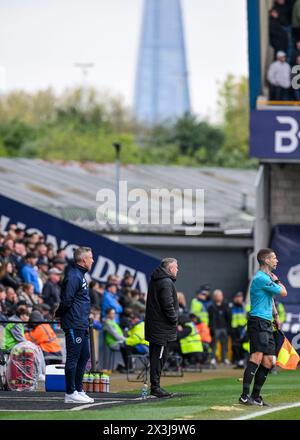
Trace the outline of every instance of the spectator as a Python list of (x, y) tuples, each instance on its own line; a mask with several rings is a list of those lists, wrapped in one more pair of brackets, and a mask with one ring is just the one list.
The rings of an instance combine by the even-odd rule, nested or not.
[(287, 28), (291, 25), (292, 17), (292, 6), (291, 2), (284, 0), (275, 0), (273, 8), (278, 12), (280, 24), (284, 27)]
[(219, 340), (221, 344), (221, 362), (227, 365), (231, 365), (227, 358), (228, 344), (228, 337), (231, 327), (231, 315), (230, 310), (228, 306), (224, 301), (223, 293), (220, 289), (216, 289), (213, 294), (213, 301), (212, 305), (208, 308), (209, 320), (209, 325), (211, 334), (213, 339), (212, 344), (213, 355), (212, 364), (216, 364), (216, 356), (217, 344)]
[(26, 249), (25, 244), (21, 241), (16, 241), (14, 245), (14, 250), (12, 256), (12, 260), (16, 268), (19, 270), (23, 264), (23, 260), (26, 255)]
[(232, 341), (233, 361), (237, 368), (244, 368), (244, 361), (245, 355), (244, 351), (243, 346), (244, 333), (247, 322), (247, 313), (242, 292), (237, 292), (233, 297), (233, 301), (230, 305), (232, 319), (231, 322), (231, 335)]
[(25, 263), (22, 267), (20, 271), (20, 274), (22, 279), (25, 283), (29, 283), (33, 284), (35, 293), (40, 294), (41, 292), (40, 286), (37, 269), (35, 268), (38, 259), (36, 254), (34, 252), (30, 252), (26, 254), (25, 259)]
[(133, 313), (130, 318), (131, 318), (131, 326), (128, 331), (127, 336), (124, 343), (120, 348), (125, 366), (126, 369), (131, 367), (128, 362), (128, 356), (132, 354), (145, 354), (149, 352), (149, 342), (145, 340), (145, 324), (143, 319), (137, 314)]
[(190, 318), (192, 322), (194, 322), (200, 335), (202, 343), (210, 345), (212, 342), (212, 338), (211, 336), (209, 327), (199, 319), (196, 315), (190, 314)]
[(274, 59), (278, 51), (282, 51), (286, 53), (288, 49), (288, 35), (281, 24), (279, 20), (279, 15), (278, 11), (274, 8), (272, 8), (269, 13), (269, 36), (270, 44), (274, 50)]
[(14, 274), (14, 269), (13, 265), (10, 261), (5, 263), (0, 268), (0, 281), (4, 286), (11, 287), (16, 290), (20, 286), (21, 282), (20, 278), (16, 276), (15, 272)]
[(137, 290), (132, 289), (131, 292), (131, 300), (128, 305), (133, 311), (135, 313), (143, 315), (145, 314), (146, 306), (146, 305), (141, 303), (139, 298), (140, 296), (140, 292)]
[(43, 316), (43, 317), (46, 321), (50, 321), (53, 320), (53, 314), (49, 305), (44, 303), (39, 305), (39, 308)]
[(6, 292), (4, 286), (0, 284), (0, 301), (1, 311), (3, 314), (7, 314), (6, 305)]
[(52, 262), (55, 256), (54, 248), (52, 244), (48, 244), (47, 247), (47, 257), (49, 262)]
[(7, 287), (6, 290), (6, 294), (5, 307), (7, 315), (8, 316), (10, 316), (14, 315), (17, 308), (18, 301), (18, 297), (15, 291), (12, 287)]
[(38, 244), (40, 237), (39, 239), (39, 234), (36, 232), (34, 232), (34, 233), (27, 235), (26, 239), (27, 245), (27, 249), (32, 252), (35, 250), (37, 244)]
[(182, 315), (179, 319), (178, 333), (178, 337), (180, 344), (181, 353), (183, 358), (183, 363), (185, 367), (189, 364), (194, 364), (200, 368), (200, 364), (203, 363), (203, 347), (200, 335), (197, 329), (195, 324), (188, 315)]
[(106, 317), (106, 313), (109, 308), (113, 308), (115, 310), (116, 314), (116, 315), (115, 319), (118, 324), (120, 323), (120, 313), (122, 313), (123, 309), (119, 302), (117, 298), (117, 285), (110, 282), (111, 283), (108, 283), (104, 292), (102, 307), (102, 318), (105, 319)]
[(58, 269), (54, 267), (54, 268), (50, 269), (48, 273), (49, 278), (43, 288), (42, 295), (43, 301), (50, 306), (51, 310), (53, 311), (60, 301), (60, 286), (59, 284), (61, 280), (62, 272)]
[(37, 244), (36, 248), (35, 252), (36, 251), (38, 259), (38, 264), (41, 262), (48, 263), (47, 252), (47, 247), (44, 243), (41, 243)]
[(4, 331), (4, 350), (10, 350), (17, 344), (26, 340), (24, 333), (24, 326), (21, 322), (27, 322), (29, 319), (29, 314), (28, 310), (26, 306), (19, 306), (16, 310), (15, 314), (7, 321), (19, 321), (21, 324), (15, 323), (9, 323), (5, 326)]
[(99, 306), (95, 305), (96, 306), (92, 306), (90, 312), (90, 319), (93, 319), (93, 328), (98, 331), (102, 330), (103, 326), (101, 322), (101, 309)]
[(186, 299), (184, 293), (182, 292), (177, 292), (178, 303), (179, 309), (179, 315), (182, 315), (187, 313)]
[(190, 312), (191, 313), (195, 315), (203, 322), (207, 325), (208, 325), (208, 319), (209, 321), (208, 312), (205, 303), (207, 299), (207, 290), (204, 290), (200, 288), (200, 290), (196, 292), (196, 298), (193, 298), (191, 303)]
[(59, 257), (55, 257), (52, 262), (53, 266), (53, 268), (55, 268), (64, 273), (66, 265), (67, 265), (67, 261), (64, 259)]
[(133, 285), (134, 279), (134, 277), (129, 273), (127, 273), (124, 278), (121, 284), (122, 284), (122, 292), (124, 295), (126, 291), (129, 287), (131, 289)]
[(289, 91), (291, 84), (291, 69), (290, 65), (286, 61), (286, 55), (283, 51), (279, 51), (276, 56), (277, 60), (272, 63), (269, 68), (267, 76), (268, 80), (270, 84), (270, 99), (277, 101), (285, 101), (289, 99)]
[(23, 241), (25, 236), (25, 230), (21, 228), (18, 227), (15, 229), (16, 239), (17, 240)]
[[(0, 301), (0, 321), (7, 321), (7, 317), (6, 317), (2, 308), (2, 304)], [(2, 325), (1, 323), (0, 325)]]
[(111, 308), (107, 310), (106, 319), (104, 323), (103, 329), (104, 331), (105, 342), (108, 347), (113, 350), (118, 350), (120, 349), (120, 345), (125, 341), (125, 337), (121, 328), (116, 322), (115, 319), (115, 310)]
[(56, 256), (61, 259), (66, 260), (67, 256), (66, 258), (66, 252), (64, 248), (59, 248), (57, 251), (57, 252)]
[(211, 350), (212, 337), (211, 336), (209, 327), (193, 314), (190, 314), (190, 319), (196, 326), (198, 332), (200, 336), (203, 347), (203, 358), (202, 360), (204, 364), (208, 359), (209, 355), (209, 353)]
[(292, 13), (292, 24), (293, 36), (296, 40), (300, 40), (300, 0), (296, 0), (294, 4), (293, 10)]
[(33, 284), (29, 283), (24, 283), (20, 292), (19, 296), (19, 300), (24, 301), (25, 301), (26, 305), (32, 309), (34, 306), (39, 304), (38, 294), (37, 296), (34, 292), (34, 288)]
[(48, 280), (48, 275), (49, 267), (48, 260), (46, 257), (44, 260), (42, 259), (38, 262), (37, 267), (38, 265), (38, 276), (41, 281), (43, 286), (45, 285)]
[(0, 264), (2, 265), (7, 262), (12, 261), (12, 251), (9, 246), (8, 247), (6, 243), (3, 243), (2, 247), (0, 249)]
[(122, 331), (127, 332), (131, 324), (130, 316), (133, 314), (133, 310), (129, 307), (125, 307), (127, 308), (124, 308), (124, 312), (120, 315), (120, 327), (124, 330)]
[(89, 291), (91, 303), (91, 306), (98, 305), (101, 309), (102, 305), (104, 292), (104, 285), (94, 281), (91, 281), (89, 284)]
[(28, 328), (29, 331), (25, 333), (25, 339), (35, 344), (40, 347), (43, 353), (46, 365), (53, 364), (61, 364), (63, 357), (62, 352), (61, 345), (53, 329), (49, 324), (45, 323), (40, 323), (45, 320), (42, 315), (38, 310), (34, 310), (30, 315), (29, 319), (31, 322)]

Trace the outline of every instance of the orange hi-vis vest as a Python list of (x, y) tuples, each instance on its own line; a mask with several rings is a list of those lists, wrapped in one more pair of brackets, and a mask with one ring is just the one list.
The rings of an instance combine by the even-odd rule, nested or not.
[(205, 343), (209, 343), (209, 345), (212, 341), (212, 338), (210, 332), (210, 330), (206, 323), (202, 322), (196, 325), (197, 330), (201, 337), (201, 341)]
[(61, 351), (61, 346), (59, 341), (52, 327), (48, 324), (38, 324), (34, 329), (27, 333), (25, 333), (25, 336), (28, 341), (32, 342), (40, 347), (42, 351), (49, 353), (55, 353)]

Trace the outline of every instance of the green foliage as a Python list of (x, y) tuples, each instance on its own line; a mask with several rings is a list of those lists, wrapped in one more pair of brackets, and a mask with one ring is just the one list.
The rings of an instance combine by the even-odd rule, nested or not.
[(21, 157), (30, 157), (34, 158), (106, 162), (111, 162), (115, 160), (114, 142), (121, 142), (123, 146), (121, 156), (122, 163), (171, 164), (191, 166), (206, 165), (237, 167), (256, 167), (256, 161), (248, 160), (248, 110), (247, 81), (244, 77), (238, 81), (230, 74), (220, 89), (220, 109), (224, 120), (218, 125), (199, 119), (195, 114), (186, 114), (177, 120), (149, 128), (136, 121), (120, 97), (114, 97), (100, 93), (91, 88), (83, 95), (81, 89), (69, 89), (57, 97), (51, 88), (31, 94), (23, 91), (15, 91), (0, 99), (0, 156)]

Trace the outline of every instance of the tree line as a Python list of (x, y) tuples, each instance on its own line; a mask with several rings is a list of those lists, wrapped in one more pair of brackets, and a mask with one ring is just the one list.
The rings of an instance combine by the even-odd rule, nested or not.
[(117, 142), (122, 144), (121, 159), (123, 163), (130, 163), (202, 166), (216, 166), (250, 168), (257, 166), (257, 161), (248, 158), (248, 120), (249, 116), (248, 97), (248, 82), (246, 78), (239, 78), (229, 75), (219, 87), (219, 97), (218, 106), (220, 117), (220, 123), (212, 123), (193, 114), (187, 114), (175, 121), (167, 121), (153, 127), (147, 127), (135, 119), (131, 111), (123, 102), (121, 97), (101, 93), (92, 88), (85, 91), (78, 89), (66, 90), (59, 96), (51, 89), (30, 93), (22, 91), (13, 91), (0, 98), (0, 156), (84, 161), (111, 162), (115, 160), (115, 152), (112, 143)]

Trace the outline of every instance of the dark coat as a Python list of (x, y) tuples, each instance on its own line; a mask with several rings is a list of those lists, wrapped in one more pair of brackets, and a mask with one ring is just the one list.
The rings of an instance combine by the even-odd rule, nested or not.
[(60, 286), (57, 284), (52, 283), (49, 279), (45, 284), (42, 291), (42, 297), (45, 303), (49, 305), (52, 308), (57, 304), (60, 302)]
[(288, 36), (286, 32), (283, 28), (278, 19), (271, 17), (270, 16), (269, 21), (269, 37), (271, 46), (274, 48), (275, 52), (274, 56), (276, 57), (276, 52), (281, 50), (282, 51), (287, 52), (288, 46)]
[(85, 277), (86, 269), (78, 265), (72, 265), (67, 272), (63, 281), (61, 292), (61, 303), (55, 315), (61, 317), (61, 327), (64, 329), (87, 329), (89, 325), (90, 299), (89, 294), (89, 289)]
[(166, 270), (159, 266), (152, 273), (147, 296), (145, 322), (145, 339), (150, 342), (160, 345), (166, 345), (167, 342), (176, 341), (177, 337), (178, 307), (178, 303), (177, 294), (175, 286), (175, 279)]
[(230, 332), (231, 326), (231, 312), (229, 307), (225, 302), (221, 304), (223, 305), (218, 306), (214, 303), (208, 308), (209, 320), (209, 325), (212, 336), (214, 335), (216, 329), (225, 328), (228, 332)]

